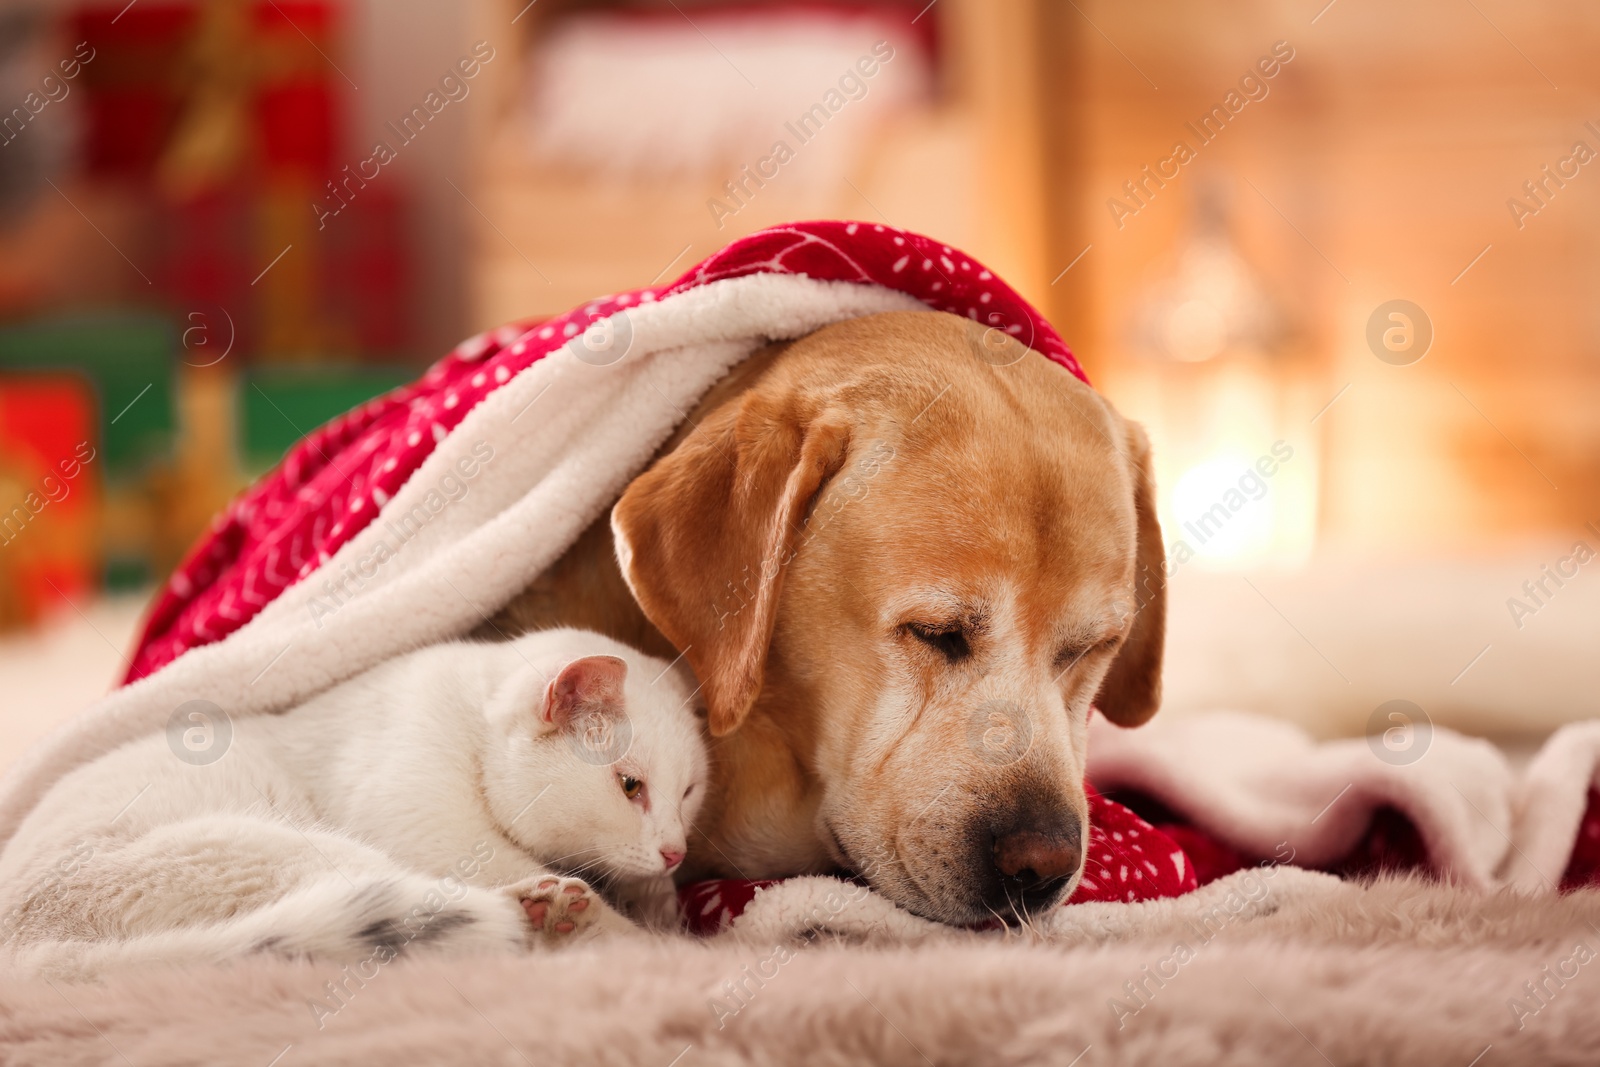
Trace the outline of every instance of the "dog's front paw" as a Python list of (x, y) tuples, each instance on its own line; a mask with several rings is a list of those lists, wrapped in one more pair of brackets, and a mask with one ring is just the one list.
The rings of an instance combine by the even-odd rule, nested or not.
[(612, 908), (584, 880), (547, 874), (524, 880), (505, 889), (521, 906), (528, 923), (527, 942), (529, 947), (553, 947), (572, 942), (589, 933), (633, 931), (633, 925)]

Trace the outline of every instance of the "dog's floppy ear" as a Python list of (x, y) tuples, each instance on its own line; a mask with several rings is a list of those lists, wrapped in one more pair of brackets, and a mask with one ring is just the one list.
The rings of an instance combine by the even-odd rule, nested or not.
[(736, 729), (746, 718), (761, 687), (784, 574), (800, 543), (813, 499), (843, 463), (851, 435), (842, 415), (806, 407), (800, 399), (751, 394), (717, 411), (629, 486), (612, 511), (612, 527), (621, 571), (647, 619), (685, 656), (703, 686), (711, 734), (719, 737)]
[(1112, 722), (1125, 727), (1139, 726), (1153, 716), (1160, 705), (1166, 607), (1166, 570), (1150, 466), (1150, 446), (1142, 428), (1132, 423), (1126, 425), (1134, 487), (1134, 503), (1137, 521), (1134, 618), (1130, 630), (1093, 703)]

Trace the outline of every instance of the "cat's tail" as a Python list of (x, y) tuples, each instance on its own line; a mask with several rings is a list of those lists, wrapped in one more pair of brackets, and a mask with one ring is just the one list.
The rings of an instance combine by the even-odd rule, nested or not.
[(26, 974), (82, 980), (114, 968), (153, 963), (215, 963), (259, 953), (290, 957), (311, 957), (354, 963), (370, 959), (379, 965), (416, 950), (445, 950), (456, 952), (520, 950), (528, 946), (529, 926), (520, 903), (504, 892), (461, 886), (453, 899), (440, 889), (438, 881), (407, 874), (349, 879), (337, 874), (320, 877), (266, 906), (221, 923), (179, 928), (123, 939), (83, 941), (60, 940), (25, 943), (7, 953), (7, 962)]

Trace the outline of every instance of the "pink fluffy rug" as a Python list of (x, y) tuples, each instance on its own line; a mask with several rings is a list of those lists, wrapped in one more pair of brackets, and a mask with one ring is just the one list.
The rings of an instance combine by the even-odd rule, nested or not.
[(1390, 881), (1298, 900), (1248, 922), (1207, 931), (1179, 908), (1140, 928), (1137, 934), (1080, 935), (1075, 946), (962, 935), (913, 947), (670, 942), (596, 945), (556, 955), (395, 962), (363, 982), (330, 967), (259, 960), (229, 968), (131, 973), (94, 985), (0, 982), (0, 1062), (8, 1065), (113, 1064), (235, 1064), (282, 1067), (304, 1064), (641, 1064), (662, 1067), (720, 1064), (1150, 1064), (1437, 1064), (1457, 1066), (1600, 1063), (1600, 892), (1533, 901), (1506, 893), (1485, 896), (1425, 883)]

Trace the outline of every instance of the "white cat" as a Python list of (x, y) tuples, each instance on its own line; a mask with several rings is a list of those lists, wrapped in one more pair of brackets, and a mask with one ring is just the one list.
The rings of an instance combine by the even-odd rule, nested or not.
[(0, 943), (22, 968), (80, 976), (123, 962), (221, 960), (256, 951), (385, 962), (415, 945), (464, 949), (561, 944), (588, 932), (638, 929), (574, 874), (595, 877), (631, 907), (676, 920), (671, 874), (685, 856), (687, 831), (705, 795), (707, 759), (684, 673), (596, 633), (553, 629), (502, 643), (448, 643), (400, 657), (327, 691), (290, 713), (237, 719), (220, 760), (196, 765), (182, 744), (184, 730), (221, 730), (229, 724), (177, 721), (169, 731), (130, 743), (64, 777), (38, 805), (0, 856)]

